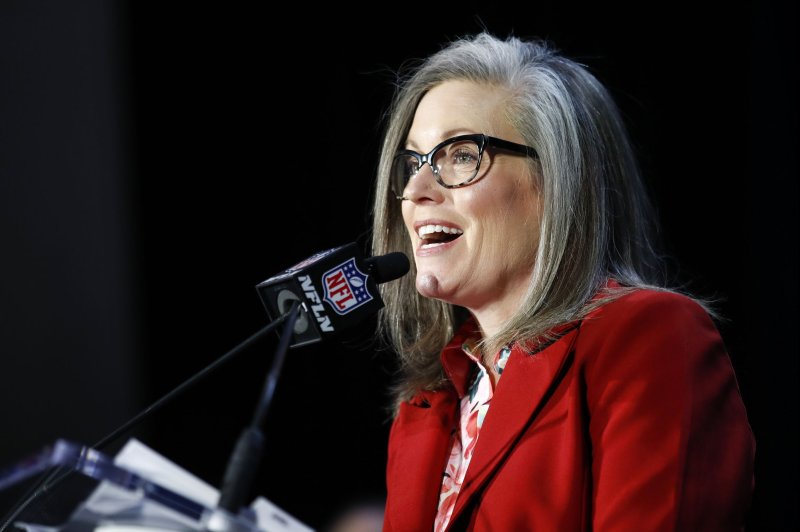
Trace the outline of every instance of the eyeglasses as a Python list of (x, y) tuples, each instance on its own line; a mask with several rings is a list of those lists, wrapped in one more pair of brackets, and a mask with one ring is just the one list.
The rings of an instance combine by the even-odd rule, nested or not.
[(411, 150), (399, 150), (395, 156), (392, 167), (391, 182), (395, 193), (401, 194), (411, 177), (417, 174), (425, 163), (429, 163), (438, 184), (449, 189), (467, 186), (478, 176), (486, 147), (488, 146), (539, 159), (536, 150), (528, 146), (481, 134), (469, 134), (452, 137), (436, 145), (428, 154), (421, 154)]

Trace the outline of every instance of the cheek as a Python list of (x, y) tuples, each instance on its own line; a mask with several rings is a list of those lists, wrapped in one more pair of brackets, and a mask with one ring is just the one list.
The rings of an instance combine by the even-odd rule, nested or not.
[(531, 188), (531, 183), (524, 178), (510, 178), (503, 186), (483, 187), (467, 198), (462, 207), (466, 211), (470, 212), (477, 220), (481, 220), (484, 228), (490, 231), (509, 232), (500, 236), (506, 243), (510, 242), (508, 238), (524, 226), (528, 227), (538, 225), (539, 215), (539, 204), (538, 195)]
[(534, 232), (538, 236), (541, 223), (541, 212), (542, 204), (540, 194), (533, 192), (529, 192), (521, 202), (520, 210), (521, 214), (519, 222), (529, 233)]
[(498, 210), (496, 219), (497, 227), (492, 229), (498, 233), (499, 239), (507, 250), (513, 249), (512, 256), (525, 257), (524, 262), (531, 263), (535, 257), (538, 246), (541, 221), (541, 201), (540, 194), (532, 188), (531, 180), (522, 177), (514, 180), (516, 186), (511, 190), (507, 190), (501, 198), (502, 206), (498, 205)]
[(513, 210), (518, 213), (518, 222), (530, 230), (534, 230), (538, 231), (541, 219), (541, 207), (542, 203), (541, 198), (540, 188), (537, 183), (540, 181), (527, 170), (518, 174), (515, 180), (515, 192), (510, 200), (514, 206)]
[(412, 210), (413, 207), (410, 201), (403, 201), (401, 206), (403, 223), (407, 230), (410, 238), (414, 234), (413, 230), (412, 219), (413, 221)]

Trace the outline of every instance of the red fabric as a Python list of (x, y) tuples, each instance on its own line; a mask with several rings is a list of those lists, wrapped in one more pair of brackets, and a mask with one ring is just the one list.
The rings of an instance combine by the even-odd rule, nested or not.
[[(702, 307), (682, 295), (640, 289), (600, 308), (550, 346), (531, 357), (515, 347), (499, 381), (477, 443), (448, 530), (645, 531), (732, 531), (742, 529), (752, 496), (755, 443), (731, 364), (718, 331)], [(458, 401), (455, 389), (426, 393), (403, 405), (391, 429), (387, 470), (388, 492), (384, 531), (432, 531), (452, 427), (457, 419)]]

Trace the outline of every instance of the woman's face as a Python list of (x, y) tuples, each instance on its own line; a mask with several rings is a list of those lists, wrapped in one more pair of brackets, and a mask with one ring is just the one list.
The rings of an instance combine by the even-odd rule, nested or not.
[[(409, 181), (403, 193), (402, 212), (412, 245), (417, 269), (416, 286), (420, 294), (471, 309), (486, 333), (493, 332), (517, 310), (526, 292), (534, 265), (541, 217), (540, 199), (527, 157), (488, 146), (478, 179), (464, 188), (446, 189), (437, 183), (429, 165), (425, 164)], [(506, 91), (492, 86), (465, 81), (447, 81), (433, 88), (420, 100), (406, 143), (406, 148), (421, 153), (427, 153), (442, 141), (460, 134), (481, 133), (519, 143), (523, 140), (505, 118), (504, 103), (509, 96)], [(423, 234), (432, 227), (436, 228), (434, 233)]]

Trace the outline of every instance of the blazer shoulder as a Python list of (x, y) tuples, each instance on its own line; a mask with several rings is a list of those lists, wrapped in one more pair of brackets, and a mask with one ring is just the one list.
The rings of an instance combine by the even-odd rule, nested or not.
[(702, 328), (716, 328), (710, 313), (699, 301), (687, 295), (667, 289), (637, 288), (613, 289), (600, 299), (599, 305), (584, 318), (581, 328), (592, 330), (599, 327), (605, 330), (618, 327), (628, 328), (644, 326), (646, 324), (657, 324), (662, 327), (692, 324), (698, 325)]
[(710, 315), (702, 305), (689, 296), (665, 290), (637, 289), (621, 294), (603, 304), (583, 320), (576, 343), (576, 356), (586, 368), (588, 377), (597, 382), (607, 378), (647, 382), (649, 386), (666, 379), (677, 382), (691, 374), (704, 374), (708, 368), (724, 362), (725, 370), (730, 365), (721, 335)]

